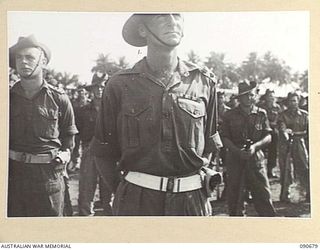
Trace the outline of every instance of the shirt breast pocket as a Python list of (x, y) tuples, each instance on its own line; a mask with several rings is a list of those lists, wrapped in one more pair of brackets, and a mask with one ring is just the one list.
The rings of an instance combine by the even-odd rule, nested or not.
[(183, 137), (184, 135), (187, 139), (187, 146), (195, 149), (198, 154), (201, 155), (203, 151), (205, 142), (204, 135), (204, 120), (206, 116), (206, 108), (204, 102), (201, 100), (198, 101), (185, 98), (177, 98), (178, 105), (182, 111), (182, 121), (184, 125), (181, 132)]
[(149, 144), (152, 139), (152, 131), (151, 127), (152, 115), (152, 110), (151, 106), (147, 105), (128, 104), (124, 108), (124, 117), (122, 129), (123, 137), (122, 135), (123, 140), (123, 144), (127, 147), (132, 147), (145, 146)]
[(44, 138), (51, 139), (55, 139), (59, 137), (58, 122), (58, 117), (59, 113), (57, 109), (42, 107), (44, 106), (38, 106), (36, 110), (35, 111), (35, 116), (34, 131), (35, 135)]

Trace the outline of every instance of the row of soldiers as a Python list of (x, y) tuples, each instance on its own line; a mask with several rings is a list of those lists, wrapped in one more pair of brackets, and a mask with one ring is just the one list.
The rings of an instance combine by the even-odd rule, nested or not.
[[(252, 194), (254, 204), (259, 215), (264, 216), (270, 216), (274, 214), (272, 203), (267, 201), (271, 199), (271, 194), (269, 180), (277, 177), (273, 171), (278, 165), (280, 169), (280, 178), (281, 190), (279, 199), (283, 202), (290, 202), (293, 194), (290, 194), (290, 185), (296, 180), (300, 185), (302, 193), (298, 195), (305, 195), (305, 201), (310, 202), (309, 171), (308, 148), (308, 120), (307, 103), (301, 100), (303, 97), (296, 93), (290, 92), (286, 98), (278, 101), (273, 90), (268, 89), (258, 100), (257, 90), (254, 82), (248, 83), (242, 82), (239, 86), (245, 88), (244, 94), (252, 96), (247, 100), (242, 100), (243, 92), (236, 96), (231, 96), (229, 103), (233, 103), (236, 105), (231, 108), (225, 104), (225, 96), (224, 92), (218, 92), (219, 129), (222, 135), (234, 142), (234, 143), (247, 140), (249, 144), (255, 143), (253, 138), (263, 131), (270, 130), (271, 139), (269, 144), (261, 148), (260, 154), (267, 154), (265, 163), (263, 156), (261, 162), (257, 156), (255, 162), (251, 162), (236, 156), (232, 151), (232, 146), (222, 148), (220, 151), (220, 158), (222, 159), (219, 163), (224, 166), (224, 176), (225, 188), (221, 198), (224, 199), (226, 195), (229, 203), (229, 207), (233, 207), (230, 215), (238, 215), (244, 212), (239, 196), (242, 195), (244, 200), (249, 199), (248, 195)], [(235, 103), (232, 99), (239, 100), (240, 104), (247, 101), (248, 106), (251, 102), (251, 110), (247, 116), (240, 111), (239, 104)], [(235, 171), (236, 165), (241, 165), (245, 166), (245, 174), (243, 169)], [(238, 191), (239, 181), (244, 185), (242, 190)], [(243, 145), (243, 149), (250, 148), (250, 145)], [(241, 178), (234, 177), (235, 173)], [(255, 169), (251, 167), (255, 164)], [(262, 165), (259, 169), (259, 164)], [(227, 146), (229, 142), (225, 144)]]
[[(288, 97), (280, 101), (276, 99), (274, 90), (267, 89), (264, 95), (262, 95), (258, 101), (256, 96), (257, 106), (266, 111), (267, 117), (271, 131), (271, 141), (269, 145), (263, 149), (263, 153), (267, 156), (266, 164), (267, 176), (270, 179), (279, 177), (274, 173), (274, 169), (278, 166), (280, 167), (280, 178), (281, 188), (280, 201), (290, 202), (289, 186), (293, 183), (294, 179), (299, 180), (302, 187), (306, 192), (306, 200), (310, 199), (309, 193), (308, 166), (308, 135), (307, 131), (308, 125), (308, 118), (306, 110), (306, 103), (301, 101), (303, 97), (297, 94), (289, 93)], [(104, 75), (100, 78), (94, 75), (91, 86), (85, 87), (78, 87), (78, 97), (72, 101), (75, 112), (76, 122), (79, 134), (76, 138), (76, 145), (70, 165), (73, 170), (80, 168), (80, 172), (79, 195), (79, 215), (90, 215), (94, 214), (94, 196), (98, 180), (99, 186), (100, 204), (104, 210), (103, 215), (112, 215), (110, 205), (112, 192), (107, 181), (103, 177), (103, 170), (98, 168), (93, 159), (92, 154), (87, 151), (93, 134), (96, 116), (106, 79)], [(223, 119), (229, 110), (236, 108), (239, 105), (238, 100), (239, 96), (233, 95), (230, 97), (229, 102), (226, 102), (225, 93), (221, 91), (217, 91), (219, 126), (223, 126)], [(226, 169), (226, 147), (220, 149), (219, 162), (224, 168), (223, 177), (225, 188), (227, 185), (228, 175)], [(79, 150), (80, 140), (82, 143), (83, 152), (81, 168), (80, 166), (80, 155)], [(222, 195), (221, 199), (226, 199), (227, 191), (226, 187)], [(245, 195), (249, 195), (249, 188), (244, 188)], [(304, 135), (299, 135), (298, 131), (304, 131)], [(290, 165), (293, 163), (294, 168)], [(298, 158), (299, 154), (302, 158)], [(269, 188), (267, 184), (265, 188)]]
[[(131, 68), (119, 72), (110, 78), (104, 87), (104, 81), (94, 81), (89, 88), (93, 94), (91, 102), (81, 107), (72, 108), (72, 104), (64, 92), (50, 85), (44, 78), (43, 70), (51, 60), (51, 51), (47, 46), (37, 41), (34, 36), (22, 37), (9, 50), (9, 65), (18, 72), (20, 79), (10, 90), (10, 115), (8, 205), (8, 216), (63, 216), (67, 193), (65, 167), (71, 161), (75, 135), (83, 146), (80, 170), (79, 195), (79, 211), (81, 215), (92, 215), (92, 203), (97, 180), (100, 179), (101, 198), (105, 204), (105, 214), (119, 215), (170, 216), (205, 216), (213, 214), (209, 198), (217, 184), (222, 181), (221, 174), (210, 167), (210, 163), (224, 145), (226, 153), (227, 178), (228, 182), (227, 197), (230, 215), (243, 215), (244, 190), (249, 190), (259, 216), (275, 216), (267, 174), (265, 170), (263, 151), (272, 140), (272, 130), (265, 110), (255, 104), (256, 82), (240, 82), (236, 98), (240, 104), (223, 114), (221, 126), (217, 126), (217, 80), (215, 75), (207, 69), (182, 60), (178, 56), (178, 48), (183, 36), (184, 19), (180, 13), (153, 13), (149, 14), (133, 14), (123, 26), (122, 35), (127, 44), (137, 47), (147, 46), (147, 55)], [(291, 148), (293, 161), (297, 174), (300, 170), (307, 186), (308, 181), (306, 171), (308, 167), (304, 138), (307, 134), (307, 113), (297, 107), (298, 96), (293, 93), (288, 98), (288, 109), (278, 117), (279, 129)], [(109, 201), (113, 193), (112, 210)], [(281, 175), (289, 183), (287, 175)], [(301, 166), (301, 162), (305, 163), (305, 170)]]

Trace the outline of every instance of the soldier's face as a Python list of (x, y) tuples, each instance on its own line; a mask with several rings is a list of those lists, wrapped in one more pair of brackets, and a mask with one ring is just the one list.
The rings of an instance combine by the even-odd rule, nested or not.
[(297, 96), (294, 96), (290, 98), (289, 101), (289, 108), (293, 109), (297, 109), (299, 106), (299, 100)]
[(266, 97), (266, 101), (270, 103), (274, 103), (275, 101), (275, 97), (273, 93), (272, 94), (268, 94)]
[(178, 46), (183, 36), (183, 17), (179, 14), (156, 14), (154, 15), (147, 15), (145, 18), (145, 24), (148, 28), (153, 33), (153, 35), (145, 29), (142, 32), (142, 36), (146, 37), (148, 44), (152, 43), (162, 45), (158, 40), (154, 38), (154, 35), (162, 41), (172, 46)]
[(225, 99), (223, 95), (219, 96), (218, 97), (218, 105), (223, 105), (225, 103)]
[(47, 61), (41, 49), (37, 48), (26, 48), (22, 49), (16, 53), (16, 67), (19, 74), (22, 78), (27, 77), (32, 73), (32, 76), (36, 76), (43, 72), (42, 71), (42, 70), (45, 66)]
[(255, 100), (256, 96), (253, 92), (249, 92), (249, 93), (242, 95), (239, 97), (239, 101), (240, 105), (244, 106), (245, 107), (249, 107), (255, 103)]

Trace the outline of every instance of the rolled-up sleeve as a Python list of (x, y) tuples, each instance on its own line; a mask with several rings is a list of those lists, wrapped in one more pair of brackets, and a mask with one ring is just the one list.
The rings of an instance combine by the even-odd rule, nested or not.
[(272, 128), (270, 126), (269, 119), (268, 121), (267, 113), (265, 112), (263, 112), (262, 119), (262, 127), (265, 133), (267, 134), (271, 132), (272, 132)]
[(61, 107), (59, 123), (60, 131), (60, 137), (64, 137), (77, 134), (78, 132), (77, 128), (75, 124), (75, 118), (73, 108), (69, 99), (66, 95), (61, 95), (60, 99), (61, 103), (60, 107)]

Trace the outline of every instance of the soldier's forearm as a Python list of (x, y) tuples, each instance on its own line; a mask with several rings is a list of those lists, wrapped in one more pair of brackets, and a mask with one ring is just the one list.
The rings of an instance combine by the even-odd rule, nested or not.
[(69, 135), (71, 136), (67, 136), (61, 139), (62, 143), (61, 150), (63, 151), (67, 149), (69, 149), (71, 152), (73, 149), (75, 144), (74, 139), (74, 135)]
[(303, 131), (299, 131), (293, 132), (293, 135), (302, 136), (307, 135), (307, 131), (305, 130)]
[(255, 149), (255, 151), (257, 151), (261, 149), (265, 146), (271, 142), (271, 138), (272, 138), (270, 134), (269, 134), (262, 139), (254, 143), (253, 145)]

